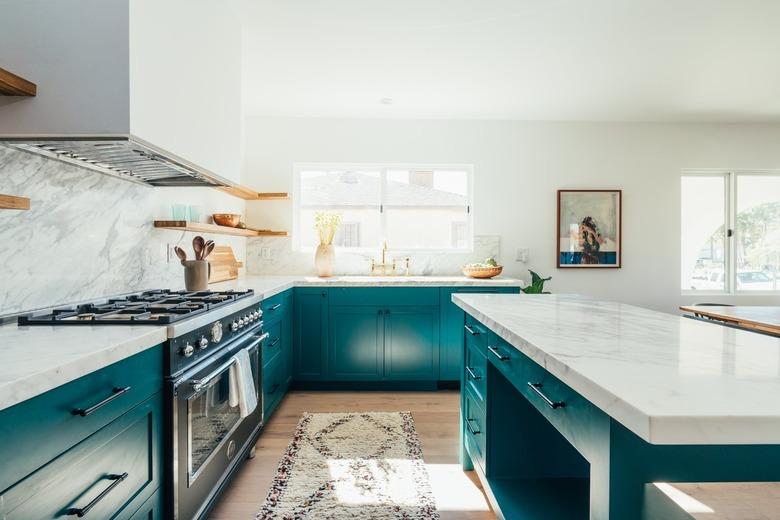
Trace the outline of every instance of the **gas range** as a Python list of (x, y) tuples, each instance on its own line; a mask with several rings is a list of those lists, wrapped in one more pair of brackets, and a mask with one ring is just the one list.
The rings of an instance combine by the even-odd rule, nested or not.
[(112, 298), (102, 303), (93, 303), (70, 307), (53, 309), (50, 313), (21, 316), (17, 319), (20, 325), (157, 325), (174, 323), (230, 304), (239, 300), (253, 296), (252, 289), (243, 291), (188, 291), (154, 290), (137, 293), (118, 298)]

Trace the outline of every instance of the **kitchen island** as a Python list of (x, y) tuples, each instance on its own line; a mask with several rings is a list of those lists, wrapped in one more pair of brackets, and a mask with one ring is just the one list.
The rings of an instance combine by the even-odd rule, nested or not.
[(720, 327), (623, 304), (562, 295), (455, 295), (452, 300), (466, 312), (462, 402), (463, 422), (463, 465), (477, 471), (499, 516), (506, 518), (581, 518), (627, 520), (637, 518), (660, 518), (658, 511), (674, 510), (654, 482), (743, 482), (780, 480), (780, 339)]

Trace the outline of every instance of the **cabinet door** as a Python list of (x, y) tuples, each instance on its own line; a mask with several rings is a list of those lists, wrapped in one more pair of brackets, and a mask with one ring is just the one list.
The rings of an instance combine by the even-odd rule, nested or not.
[(285, 386), (289, 386), (292, 381), (293, 369), (293, 330), (292, 291), (287, 291), (284, 296), (284, 303), (285, 311), (282, 320), (282, 328), (281, 335), (282, 339), (283, 371), (285, 375)]
[(300, 288), (295, 290), (294, 299), (293, 366), (295, 379), (312, 381), (323, 380), (325, 376), (327, 361), (328, 313), (328, 290), (319, 288)]
[(464, 348), (463, 331), (465, 316), (464, 311), (452, 302), (451, 296), (456, 293), (519, 293), (519, 287), (459, 287), (457, 288), (441, 288), (440, 300), (441, 337), (440, 348), (440, 363), (439, 380), (459, 381)]
[(329, 358), (328, 375), (330, 380), (339, 381), (369, 381), (380, 380), (383, 374), (382, 337), (383, 339), (382, 322), (383, 310), (369, 306), (335, 306), (331, 308), (330, 319)]
[(385, 368), (384, 375), (386, 380), (434, 381), (438, 378), (439, 366), (439, 325), (438, 306), (399, 306), (387, 308), (384, 312), (384, 346)]

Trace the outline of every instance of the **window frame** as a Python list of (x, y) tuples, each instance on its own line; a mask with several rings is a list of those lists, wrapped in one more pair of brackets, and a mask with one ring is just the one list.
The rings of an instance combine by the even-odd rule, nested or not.
[[(780, 290), (741, 290), (737, 288), (737, 249), (734, 245), (738, 236), (737, 220), (738, 180), (739, 176), (771, 176), (780, 177), (780, 170), (772, 169), (682, 169), (680, 178), (700, 176), (707, 177), (722, 177), (724, 185), (724, 198), (723, 202), (724, 216), (724, 229), (731, 230), (731, 235), (724, 236), (724, 271), (725, 277), (723, 290), (703, 290), (681, 289), (681, 294), (685, 296), (696, 295), (711, 295), (715, 296), (732, 295), (746, 296), (779, 295)], [(679, 260), (680, 269), (678, 286), (682, 286), (683, 275), (682, 268), (682, 247)], [(682, 238), (682, 232), (683, 224), (681, 215), (680, 220), (680, 241)], [(680, 195), (680, 203), (682, 208), (683, 199)]]
[[(436, 164), (414, 163), (293, 163), (293, 223), (292, 246), (293, 251), (306, 252), (313, 252), (316, 247), (302, 245), (300, 241), (300, 214), (301, 210), (300, 195), (301, 184), (300, 179), (300, 172), (314, 170), (351, 170), (380, 171), (379, 210), (382, 235), (386, 237), (386, 215), (385, 208), (397, 207), (397, 205), (386, 203), (384, 198), (387, 170), (449, 170), (464, 171), (467, 176), (467, 203), (468, 243), (466, 248), (402, 248), (394, 247), (392, 243), (388, 244), (388, 250), (429, 253), (470, 253), (474, 251), (474, 185), (473, 178), (474, 167), (470, 164)], [(339, 249), (347, 252), (362, 253), (373, 252), (381, 248), (381, 244), (375, 247), (340, 247)], [(429, 207), (448, 207), (446, 206), (425, 206)]]

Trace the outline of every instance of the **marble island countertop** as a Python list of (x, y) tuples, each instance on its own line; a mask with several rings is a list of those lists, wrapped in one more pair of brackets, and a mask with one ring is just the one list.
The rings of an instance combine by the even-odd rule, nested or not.
[(485, 286), (522, 286), (522, 281), (514, 279), (473, 280), (460, 276), (397, 276), (393, 277), (343, 276), (324, 279), (313, 276), (252, 276), (210, 285), (211, 290), (253, 289), (255, 294), (252, 300), (243, 300), (212, 313), (167, 326), (44, 326), (19, 326), (13, 323), (0, 326), (0, 410), (7, 408), (164, 342), (167, 338), (209, 323), (252, 301), (256, 302), (297, 286), (357, 287), (366, 286), (458, 286), (462, 285)]
[(507, 295), (462, 294), (453, 296), (453, 301), (512, 345), (647, 442), (655, 444), (780, 444), (780, 339), (701, 322), (620, 303), (598, 301), (563, 295)]

